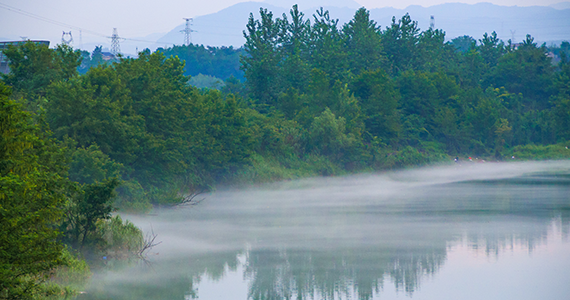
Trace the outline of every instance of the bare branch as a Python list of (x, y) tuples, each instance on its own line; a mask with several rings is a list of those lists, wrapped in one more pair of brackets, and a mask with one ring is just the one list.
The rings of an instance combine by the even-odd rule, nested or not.
[(202, 198), (197, 200), (196, 198), (200, 195), (204, 194), (208, 190), (206, 188), (200, 187), (202, 188), (198, 188), (194, 189), (184, 196), (178, 205), (178, 206), (187, 205), (196, 205), (206, 199)]
[(156, 239), (158, 235), (154, 233), (152, 226), (151, 227), (151, 232), (147, 232), (142, 245), (141, 244), (141, 248), (138, 253), (138, 256), (144, 259), (145, 259), (146, 255), (145, 252), (162, 243), (162, 241), (156, 242)]

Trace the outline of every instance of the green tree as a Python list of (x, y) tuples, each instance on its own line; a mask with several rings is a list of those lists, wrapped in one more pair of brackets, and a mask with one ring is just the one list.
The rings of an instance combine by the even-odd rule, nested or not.
[(327, 107), (319, 116), (315, 117), (310, 127), (307, 142), (307, 149), (318, 154), (331, 157), (334, 161), (338, 161), (346, 163), (352, 161), (356, 155), (357, 158), (360, 145), (358, 139), (352, 134), (346, 132), (346, 120), (342, 117), (337, 117)]
[(143, 134), (143, 119), (135, 114), (129, 93), (123, 81), (118, 77), (116, 72), (110, 66), (101, 66), (89, 70), (86, 75), (64, 82), (57, 82), (50, 86), (47, 92), (46, 118), (54, 132), (54, 136), (62, 140), (67, 136), (76, 141), (79, 147), (89, 147), (96, 144), (100, 150), (114, 160), (123, 163), (127, 168), (136, 162), (140, 149), (140, 138)]
[(338, 19), (331, 19), (329, 12), (321, 9), (313, 16), (314, 20), (311, 30), (310, 42), (310, 64), (312, 68), (316, 68), (326, 73), (332, 83), (338, 81), (345, 82), (348, 77), (349, 64), (347, 59), (348, 55), (345, 51), (343, 35), (338, 25)]
[(0, 81), (0, 252), (0, 298), (9, 299), (29, 299), (38, 289), (38, 284), (45, 279), (48, 271), (62, 264), (62, 246), (57, 240), (58, 234), (54, 227), (60, 219), (66, 191), (69, 187), (67, 179), (67, 162), (64, 150), (58, 146), (40, 126), (34, 123), (30, 114), (22, 111), (21, 106), (8, 99), (9, 89)]
[(62, 232), (64, 232), (64, 241), (81, 250), (88, 250), (84, 247), (88, 245), (94, 247), (102, 243), (101, 233), (97, 231), (97, 221), (111, 218), (111, 213), (114, 209), (112, 203), (115, 196), (115, 188), (119, 186), (119, 182), (115, 177), (106, 181), (82, 185), (77, 193), (73, 198), (71, 203), (69, 203), (64, 217), (60, 227)]
[(554, 68), (549, 57), (546, 56), (546, 46), (538, 47), (531, 36), (528, 34), (526, 39), (518, 49), (502, 56), (498, 60), (497, 66), (492, 70), (485, 82), (487, 85), (491, 85), (497, 87), (505, 87), (510, 93), (522, 93), (527, 110), (538, 109), (545, 109), (550, 107), (549, 99), (552, 94), (552, 82), (554, 82)]
[[(557, 94), (553, 96), (553, 106), (552, 111), (555, 122), (555, 128), (557, 135), (558, 141), (566, 141), (570, 140), (570, 63), (567, 57), (562, 55), (561, 60), (559, 65), (560, 71), (556, 76), (554, 87), (558, 92)], [(568, 47), (568, 43), (566, 43), (566, 47)]]
[(383, 50), (381, 39), (381, 29), (370, 17), (369, 11), (364, 8), (360, 8), (355, 14), (353, 19), (343, 26), (343, 34), (345, 41), (345, 47), (344, 51), (348, 54), (348, 58), (350, 61), (350, 69), (355, 74), (359, 74), (365, 70), (375, 70), (381, 67), (384, 63), (384, 59), (382, 54)]
[(488, 32), (484, 34), (482, 39), (479, 40), (480, 44), (477, 48), (483, 59), (486, 65), (489, 69), (497, 65), (498, 61), (500, 57), (509, 52), (509, 49), (504, 44), (497, 36), (496, 32), (492, 32), (489, 36)]
[(378, 137), (387, 142), (397, 138), (399, 134), (399, 116), (397, 111), (400, 95), (392, 79), (383, 71), (378, 70), (376, 71), (367, 71), (358, 76), (351, 85), (350, 88), (359, 101), (364, 117), (364, 123), (367, 131), (373, 136)]
[(408, 13), (397, 22), (394, 16), (392, 20), (392, 24), (382, 33), (382, 39), (387, 58), (390, 63), (390, 74), (396, 74), (408, 70), (412, 70), (418, 65), (417, 50), (417, 46), (419, 39), (420, 30), (418, 27), (417, 22), (412, 20)]
[(457, 51), (464, 53), (465, 53), (471, 49), (475, 49), (477, 41), (472, 37), (467, 35), (463, 35), (465, 36), (460, 36), (455, 38), (451, 40), (451, 43)]
[(51, 49), (46, 45), (36, 43), (29, 41), (21, 45), (8, 47), (4, 52), (9, 61), (10, 67), (10, 73), (2, 76), (7, 84), (13, 87), (16, 92), (22, 93), (29, 98), (35, 99), (39, 96), (45, 96), (47, 86), (53, 82), (68, 80), (77, 75), (77, 68), (81, 62), (81, 53), (65, 45), (60, 45), (55, 49)]
[(91, 184), (104, 181), (111, 178), (120, 178), (123, 169), (123, 165), (115, 162), (110, 159), (109, 156), (102, 152), (97, 145), (94, 144), (86, 148), (80, 147), (71, 151), (71, 161), (69, 173), (69, 179), (80, 184)]
[(306, 83), (310, 76), (309, 53), (310, 44), (309, 43), (311, 26), (309, 20), (304, 20), (304, 14), (299, 11), (296, 4), (290, 11), (291, 22), (285, 13), (279, 23), (280, 25), (279, 42), (281, 55), (283, 60), (281, 74), (283, 82), (283, 89), (293, 88), (303, 92), (306, 86)]
[(273, 14), (265, 9), (260, 9), (261, 20), (255, 20), (252, 13), (249, 18), (247, 26), (247, 31), (244, 31), (244, 36), (246, 40), (244, 47), (248, 55), (241, 58), (242, 68), (245, 74), (246, 82), (250, 92), (253, 98), (263, 105), (274, 105), (280, 91), (280, 80), (279, 67), (281, 63), (281, 56), (277, 48), (279, 40), (280, 25), (278, 20), (273, 20)]

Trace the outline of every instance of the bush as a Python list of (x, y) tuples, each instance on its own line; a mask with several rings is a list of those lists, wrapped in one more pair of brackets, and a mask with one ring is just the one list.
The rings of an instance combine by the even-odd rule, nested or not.
[(513, 156), (517, 159), (528, 160), (547, 160), (566, 159), (570, 159), (570, 142), (566, 142), (557, 144), (545, 146), (541, 145), (529, 145), (517, 146), (513, 148), (507, 152), (509, 156)]
[(142, 230), (137, 227), (131, 222), (127, 220), (123, 221), (119, 215), (117, 215), (108, 220), (101, 220), (97, 227), (100, 231), (106, 244), (104, 253), (109, 257), (120, 258), (130, 257), (138, 254), (142, 247), (144, 240)]
[(73, 254), (69, 248), (66, 248), (62, 253), (62, 258), (65, 264), (62, 266), (56, 268), (50, 272), (50, 279), (42, 287), (44, 294), (49, 296), (48, 299), (52, 299), (66, 298), (75, 295), (78, 291), (83, 290), (91, 274), (88, 264), (84, 260), (77, 257)]

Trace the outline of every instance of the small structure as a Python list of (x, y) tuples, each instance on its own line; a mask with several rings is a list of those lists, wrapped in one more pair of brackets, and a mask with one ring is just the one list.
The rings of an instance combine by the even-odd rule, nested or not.
[(44, 40), (22, 40), (20, 41), (6, 41), (0, 42), (0, 73), (5, 74), (9, 73), (9, 63), (7, 57), (3, 54), (3, 50), (7, 49), (9, 45), (20, 45), (27, 42), (32, 42), (38, 44), (49, 46), (50, 41)]
[(114, 60), (116, 58), (115, 54), (114, 54), (110, 52), (101, 52), (102, 57), (103, 61), (109, 62), (107, 61)]

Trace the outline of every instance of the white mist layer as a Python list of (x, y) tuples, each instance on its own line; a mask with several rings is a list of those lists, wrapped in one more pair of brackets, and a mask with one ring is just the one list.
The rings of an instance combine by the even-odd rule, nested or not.
[[(482, 197), (509, 198), (515, 209), (523, 210), (530, 206), (547, 204), (543, 200), (552, 196), (541, 192), (549, 187), (521, 186), (482, 186), (468, 183), (538, 176), (544, 172), (570, 174), (570, 161), (484, 163), (422, 168), (390, 172), (339, 177), (315, 178), (272, 184), (256, 188), (218, 191), (204, 196), (205, 200), (196, 206), (162, 210), (151, 216), (127, 216), (146, 231), (153, 230), (162, 242), (158, 249), (164, 253), (215, 251), (242, 249), (247, 245), (264, 248), (280, 247), (284, 245), (295, 248), (344, 247), (390, 242), (396, 236), (400, 236), (399, 242), (406, 240), (421, 243), (415, 236), (438, 230), (444, 232), (449, 230), (449, 225), (434, 221), (433, 216), (446, 212), (477, 210), (501, 209), (500, 205), (485, 207), (475, 199)], [(415, 228), (422, 222), (429, 222), (410, 232), (409, 228)], [(454, 218), (468, 219), (470, 217), (462, 215)]]

